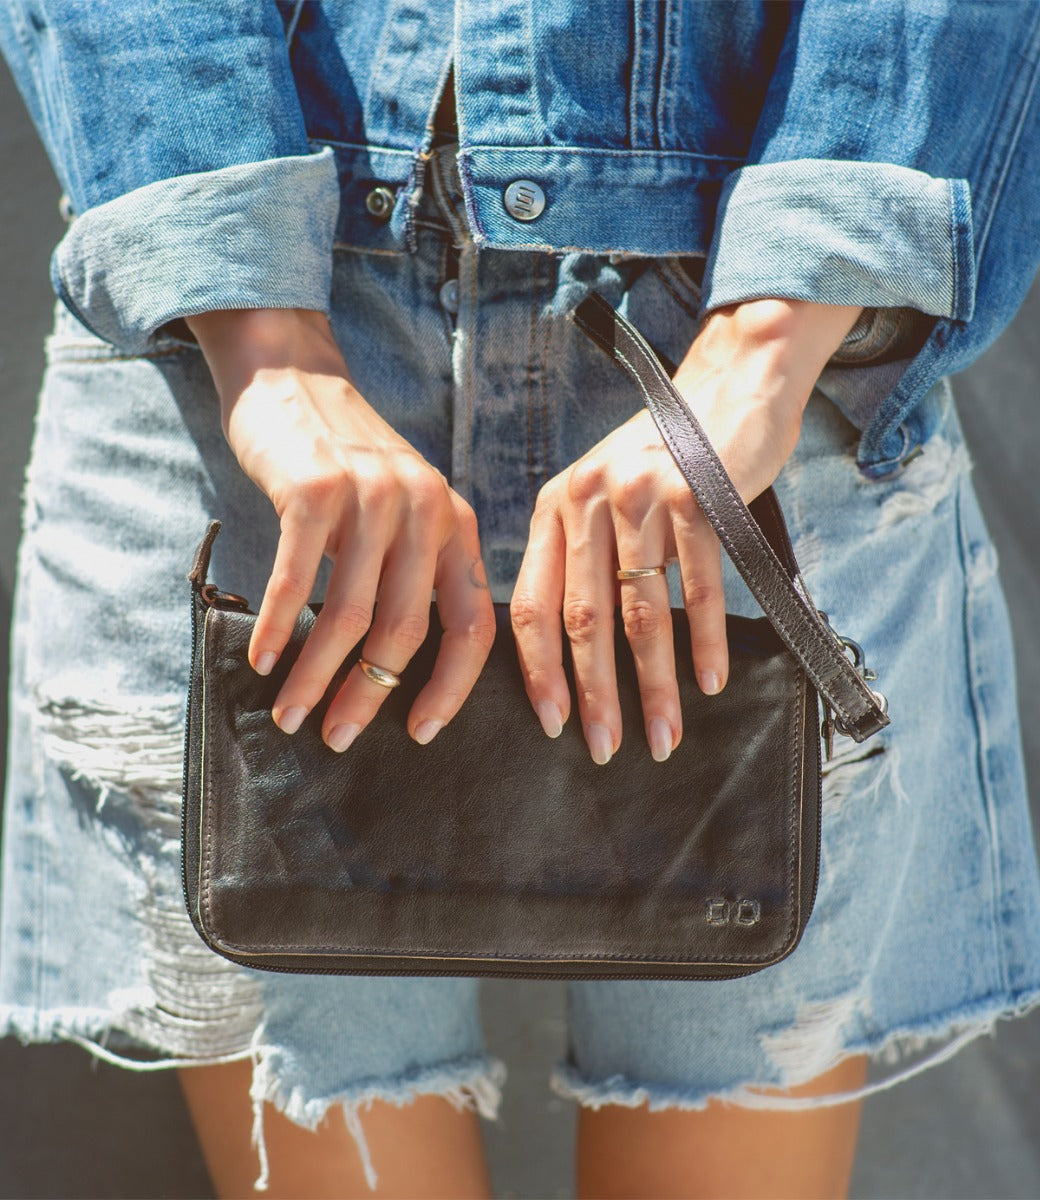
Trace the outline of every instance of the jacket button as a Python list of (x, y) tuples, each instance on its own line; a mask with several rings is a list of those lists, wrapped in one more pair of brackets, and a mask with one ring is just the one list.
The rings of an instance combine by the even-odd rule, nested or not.
[(509, 215), (520, 221), (533, 221), (543, 212), (546, 202), (545, 191), (534, 181), (521, 179), (514, 181), (507, 186), (503, 194), (504, 204)]
[(365, 200), (365, 205), (368, 212), (372, 217), (381, 222), (389, 220), (394, 204), (394, 194), (389, 188), (382, 186), (377, 186), (368, 193)]

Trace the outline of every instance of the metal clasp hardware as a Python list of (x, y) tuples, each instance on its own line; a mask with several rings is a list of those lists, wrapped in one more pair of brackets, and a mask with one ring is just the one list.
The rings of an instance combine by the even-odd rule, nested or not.
[[(833, 744), (835, 731), (844, 736), (851, 736), (850, 731), (843, 721), (825, 704), (825, 717), (821, 727), (821, 736), (824, 742), (825, 750), (824, 761), (829, 761), (833, 756)], [(871, 694), (883, 714), (888, 714), (888, 704), (886, 696), (880, 692), (871, 690)]]
[(865, 666), (865, 656), (862, 647), (853, 639), (840, 635), (836, 635), (845, 647), (851, 652), (853, 664), (863, 679), (868, 682), (877, 680), (877, 672)]
[[(860, 644), (853, 639), (842, 635), (833, 629), (825, 612), (817, 610), (818, 615), (827, 629), (843, 647), (843, 651), (850, 657), (853, 665), (865, 682), (877, 681), (877, 672), (866, 666), (864, 652)], [(825, 761), (829, 761), (833, 756), (833, 743), (835, 731), (843, 736), (850, 736), (850, 730), (825, 702), (825, 717), (820, 729), (825, 748)], [(888, 714), (888, 701), (883, 693), (871, 690), (871, 694), (883, 714)]]
[(225, 592), (218, 588), (213, 583), (205, 583), (199, 589), (200, 595), (204, 602), (211, 607), (236, 609), (248, 612), (250, 608), (249, 601), (245, 598), (236, 594)]

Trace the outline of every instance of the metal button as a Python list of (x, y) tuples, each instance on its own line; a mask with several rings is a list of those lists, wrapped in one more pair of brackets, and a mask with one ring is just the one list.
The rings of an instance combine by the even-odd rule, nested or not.
[(457, 278), (447, 280), (441, 287), (439, 291), (439, 301), (443, 308), (450, 314), (457, 314), (459, 306), (459, 282)]
[(516, 180), (509, 184), (504, 191), (504, 202), (507, 212), (518, 221), (533, 221), (543, 212), (546, 202), (545, 192), (538, 184), (530, 180)]
[(381, 222), (389, 220), (394, 204), (394, 193), (388, 188), (381, 185), (372, 189), (366, 197), (365, 202), (366, 209), (372, 217)]

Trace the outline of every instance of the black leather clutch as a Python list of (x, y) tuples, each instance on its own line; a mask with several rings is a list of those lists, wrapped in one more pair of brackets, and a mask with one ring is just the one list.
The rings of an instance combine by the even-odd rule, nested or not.
[[(192, 566), (193, 658), (186, 730), (182, 850), (186, 904), (200, 937), (217, 953), (248, 966), (305, 973), (490, 975), (537, 978), (726, 978), (755, 971), (783, 959), (797, 945), (813, 906), (819, 857), (822, 696), (825, 724), (861, 741), (888, 723), (883, 703), (807, 596), (772, 491), (745, 508), (701, 431), (643, 338), (595, 294), (574, 313), (579, 325), (631, 372), (702, 507), (768, 615), (758, 619), (728, 617), (731, 675), (722, 694), (706, 698), (687, 669), (679, 674), (685, 736), (666, 763), (654, 762), (644, 742), (636, 675), (620, 621), (616, 648), (623, 723), (630, 733), (606, 767), (593, 764), (575, 719), (556, 740), (547, 739), (526, 698), (506, 606), (496, 605), (499, 629), (491, 656), (461, 712), (427, 747), (414, 743), (405, 730), (406, 713), (432, 667), (440, 629), (433, 609), (430, 635), (373, 721), (343, 756), (328, 749), (320, 737), (322, 702), (292, 738), (281, 733), (270, 718), (271, 707), (318, 611), (306, 607), (274, 673), (258, 677), (245, 658), (254, 618), (245, 601), (206, 582), (216, 522), (211, 525)], [(677, 663), (691, 661), (686, 616), (673, 612)], [(329, 699), (358, 656), (353, 653), (330, 685)]]

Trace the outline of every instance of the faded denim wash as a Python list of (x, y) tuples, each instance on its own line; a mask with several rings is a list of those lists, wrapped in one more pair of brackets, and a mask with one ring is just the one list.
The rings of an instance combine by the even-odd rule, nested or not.
[[(254, 600), (263, 592), (279, 530), (272, 507), (238, 468), (221, 433), (218, 401), (198, 350), (161, 336), (146, 355), (129, 359), (58, 306), (30, 467), (16, 601), (11, 746), (3, 868), (0, 1029), (30, 1041), (68, 1040), (136, 1070), (253, 1059), (254, 1131), (264, 1180), (264, 1102), (311, 1129), (336, 1105), (357, 1139), (371, 1186), (377, 1183), (358, 1112), (374, 1097), (401, 1103), (430, 1092), (495, 1117), (507, 1068), (486, 1049), (479, 1018), (479, 980), (448, 977), (305, 977), (242, 969), (209, 952), (192, 929), (181, 897), (179, 835), (183, 705), (190, 663), (187, 569), (198, 537), (215, 514), (226, 523), (214, 553), (213, 578)], [(584, 981), (567, 984), (568, 1034), (549, 1086), (579, 1103), (701, 1108), (719, 1096), (744, 1106), (785, 1106), (761, 1088), (797, 1084), (862, 1051), (879, 1060), (873, 1091), (946, 1056), (1040, 996), (1040, 900), (1014, 698), (1014, 659), (994, 555), (969, 479), (970, 464), (947, 383), (939, 382), (923, 401), (921, 453), (896, 475), (870, 481), (855, 466), (857, 431), (836, 406), (833, 393), (813, 392), (798, 446), (776, 484), (808, 586), (837, 627), (858, 638), (890, 701), (893, 724), (862, 747), (840, 737), (826, 772), (820, 893), (803, 942), (789, 960), (750, 978), (722, 982)], [(338, 248), (332, 258), (332, 325), (362, 394), (474, 504), (494, 599), (510, 598), (538, 488), (643, 405), (635, 386), (567, 318), (592, 287), (621, 308), (668, 358), (678, 361), (697, 329), (703, 260), (479, 250), (469, 232), (450, 148), (434, 152), (414, 219), (416, 250), (380, 253)], [(898, 352), (914, 322), (866, 317), (841, 353), (850, 371)], [(758, 616), (754, 602), (727, 563), (727, 607)], [(565, 986), (517, 980), (518, 988)]]
[[(186, 314), (217, 308), (281, 305), (328, 310), (332, 245), (382, 252), (416, 248), (414, 214), (431, 143), (433, 113), (452, 64), (467, 231), (477, 247), (708, 258), (702, 309), (765, 295), (918, 310), (933, 317), (895, 370), (849, 373), (840, 387), (846, 416), (862, 431), (859, 466), (875, 476), (897, 469), (923, 438), (920, 402), (939, 378), (966, 367), (999, 334), (1019, 307), (1040, 262), (1040, 5), (1012, 0), (603, 0), (425, 0), (308, 0), (133, 0), (133, 18), (113, 23), (106, 0), (1, 0), (0, 41), (78, 220), (54, 254), (52, 276), (57, 294), (88, 327), (126, 352), (145, 352)], [(503, 189), (519, 178), (539, 183), (548, 201), (536, 221), (516, 220), (503, 205)], [(374, 186), (387, 186), (396, 198), (389, 221), (371, 218), (364, 200)]]

